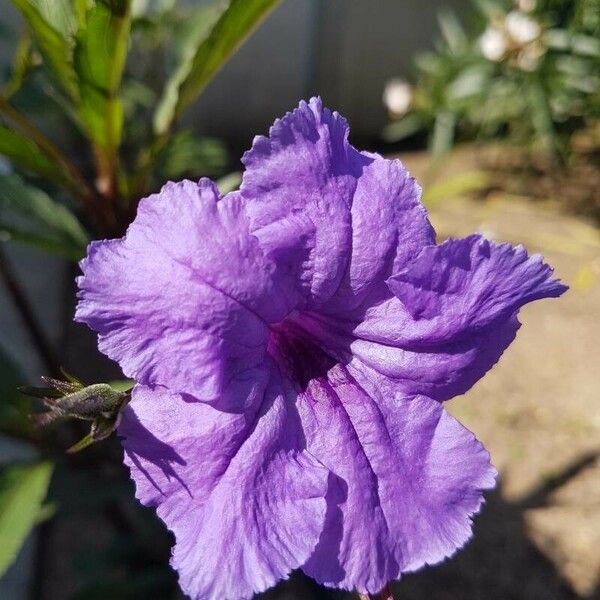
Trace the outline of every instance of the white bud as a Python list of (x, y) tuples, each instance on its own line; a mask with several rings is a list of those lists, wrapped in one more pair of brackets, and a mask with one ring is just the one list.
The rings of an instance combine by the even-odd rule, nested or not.
[(507, 49), (507, 45), (505, 37), (502, 31), (494, 27), (488, 27), (479, 39), (479, 46), (484, 57), (491, 61), (497, 62), (502, 60)]
[(396, 116), (402, 116), (408, 111), (411, 105), (413, 97), (413, 90), (411, 85), (406, 81), (400, 78), (393, 78), (386, 83), (383, 94), (383, 101), (389, 112)]
[(520, 11), (512, 11), (506, 16), (505, 23), (506, 30), (512, 39), (518, 44), (523, 45), (532, 42), (540, 36), (541, 32), (541, 28), (538, 22), (526, 14)]
[(527, 12), (530, 12), (536, 9), (536, 0), (516, 0), (516, 4), (519, 10)]

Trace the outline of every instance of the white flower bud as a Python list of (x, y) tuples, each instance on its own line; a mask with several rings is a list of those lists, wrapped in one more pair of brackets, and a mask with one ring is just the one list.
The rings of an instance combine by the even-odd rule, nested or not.
[(406, 81), (400, 78), (393, 78), (386, 83), (383, 94), (383, 101), (389, 112), (396, 116), (402, 116), (408, 111), (411, 105), (413, 97), (413, 90), (411, 85)]
[(505, 37), (502, 31), (494, 27), (488, 27), (479, 39), (479, 46), (482, 53), (485, 58), (491, 61), (497, 62), (502, 60), (507, 49), (507, 45)]
[(519, 10), (526, 12), (530, 12), (536, 9), (536, 0), (516, 0), (516, 4)]
[(533, 41), (539, 37), (541, 33), (541, 28), (538, 22), (526, 14), (520, 11), (512, 11), (506, 16), (505, 23), (506, 30), (510, 36), (517, 44), (524, 45)]

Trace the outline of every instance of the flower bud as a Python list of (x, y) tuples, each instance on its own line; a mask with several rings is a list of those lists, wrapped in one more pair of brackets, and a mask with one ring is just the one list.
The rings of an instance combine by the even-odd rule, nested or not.
[(388, 81), (384, 89), (383, 98), (383, 102), (393, 116), (399, 117), (405, 114), (409, 110), (412, 103), (413, 95), (412, 86), (406, 80), (399, 78), (393, 78)]
[(479, 39), (479, 45), (482, 53), (485, 58), (491, 61), (498, 62), (502, 60), (507, 50), (507, 44), (504, 33), (495, 27), (488, 27)]
[(509, 35), (517, 44), (522, 45), (528, 44), (538, 38), (541, 34), (541, 28), (538, 22), (528, 15), (520, 11), (512, 11), (506, 16), (505, 25), (507, 31)]
[(45, 377), (41, 379), (49, 386), (42, 388), (21, 388), (22, 393), (42, 399), (48, 410), (43, 412), (31, 415), (31, 419), (36, 426), (40, 427), (48, 425), (54, 421), (72, 419), (84, 420), (92, 422), (90, 433), (71, 448), (69, 452), (77, 451), (92, 443), (108, 437), (116, 428), (122, 408), (126, 405), (130, 397), (129, 392), (119, 392), (106, 383), (99, 383), (86, 386), (74, 378), (67, 376), (68, 381), (64, 381)]

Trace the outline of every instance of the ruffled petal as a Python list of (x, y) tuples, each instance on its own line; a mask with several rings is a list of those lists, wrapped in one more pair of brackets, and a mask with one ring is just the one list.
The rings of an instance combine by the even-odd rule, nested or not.
[(141, 201), (135, 221), (122, 239), (91, 243), (87, 258), (80, 263), (84, 275), (77, 280), (80, 290), (76, 318), (98, 332), (100, 350), (120, 363), (125, 374), (144, 384), (161, 384), (176, 392), (187, 393), (205, 401), (232, 407), (248, 395), (255, 380), (264, 380), (264, 361), (269, 322), (280, 320), (293, 306), (293, 293), (279, 286), (275, 266), (263, 254), (256, 239), (248, 231), (248, 224), (240, 198), (226, 197), (220, 200), (215, 186), (207, 179), (197, 184), (189, 181), (167, 184), (159, 193)]
[(397, 296), (390, 295), (347, 319), (338, 315), (304, 314), (297, 318), (300, 326), (322, 344), (329, 354), (342, 362), (349, 363), (385, 387), (390, 380), (407, 395), (423, 394), (440, 401), (447, 400), (466, 391), (492, 367), (515, 337), (520, 325), (517, 319), (518, 310), (526, 303), (539, 299), (560, 296), (567, 288), (552, 276), (552, 269), (538, 256), (529, 257), (523, 248), (489, 242), (480, 236), (472, 236), (463, 240), (451, 240), (441, 245), (426, 247), (411, 264), (388, 280), (389, 287)]
[(286, 401), (275, 378), (260, 395), (247, 403), (255, 407), (244, 415), (221, 412), (204, 403), (190, 402), (162, 388), (136, 387), (119, 429), (125, 451), (125, 460), (136, 486), (136, 496), (143, 504), (157, 507), (157, 513), (175, 535), (171, 564), (178, 571), (182, 590), (194, 600), (235, 600), (247, 598), (270, 587), (308, 559), (317, 543), (324, 523), (329, 471), (304, 449), (304, 441), (293, 404)]
[(388, 282), (391, 291), (400, 299), (406, 310), (405, 321), (407, 332), (399, 335), (426, 347), (436, 343), (459, 339), (475, 334), (493, 323), (511, 318), (523, 304), (543, 298), (560, 296), (568, 288), (552, 277), (553, 271), (539, 255), (529, 256), (522, 246), (513, 247), (507, 243), (497, 244), (489, 241), (478, 234), (459, 240), (449, 240), (443, 244), (425, 248), (408, 267), (391, 277)]
[(330, 488), (326, 525), (314, 553), (302, 568), (306, 573), (325, 585), (357, 590), (362, 593), (376, 593), (389, 581), (400, 578), (401, 574), (440, 561), (460, 548), (471, 536), (471, 518), (480, 508), (483, 491), (494, 486), (495, 472), (489, 461), (489, 455), (473, 435), (448, 414), (439, 403), (425, 397), (407, 398), (401, 395), (382, 394), (372, 382), (357, 380), (347, 367), (336, 365), (323, 378), (313, 380), (299, 398), (298, 405), (309, 451), (338, 477), (338, 486)]
[(243, 161), (246, 167), (240, 193), (248, 202), (247, 208), (252, 230), (267, 253), (292, 254), (308, 248), (309, 255), (298, 271), (290, 274), (307, 298), (307, 308), (335, 311), (353, 309), (386, 278), (400, 268), (424, 246), (433, 243), (433, 232), (419, 199), (421, 190), (399, 161), (386, 160), (376, 154), (360, 153), (348, 143), (349, 125), (340, 115), (323, 107), (319, 98), (312, 98), (309, 103), (301, 102), (298, 108), (273, 124), (268, 137), (256, 137), (251, 150), (244, 155)]

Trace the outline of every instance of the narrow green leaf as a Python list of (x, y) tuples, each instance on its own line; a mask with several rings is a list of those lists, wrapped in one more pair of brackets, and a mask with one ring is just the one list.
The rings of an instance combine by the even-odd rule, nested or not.
[(38, 525), (52, 518), (56, 513), (58, 509), (58, 504), (54, 502), (52, 502), (42, 505), (35, 519), (34, 525)]
[(203, 30), (195, 36), (197, 45), (190, 61), (191, 47), (184, 54), (184, 60), (167, 85), (164, 95), (156, 110), (154, 118), (154, 130), (159, 135), (164, 134), (181, 111), (192, 103), (203, 89), (231, 56), (274, 7), (279, 0), (231, 0), (207, 35)]
[[(78, 96), (75, 72), (73, 66), (73, 43), (68, 31), (67, 17), (63, 11), (55, 8), (63, 3), (43, 2), (32, 0), (12, 0), (13, 4), (23, 15), (43, 57), (45, 62), (59, 84), (70, 97), (74, 98)], [(41, 6), (47, 7), (43, 12)]]
[(64, 184), (64, 173), (58, 168), (56, 164), (47, 157), (33, 141), (17, 132), (1, 125), (0, 126), (0, 155), (4, 156), (17, 166), (27, 171), (30, 171), (47, 178), (60, 184)]
[(223, 174), (228, 158), (227, 151), (222, 141), (212, 138), (195, 136), (190, 130), (183, 130), (169, 137), (168, 142), (158, 157), (156, 174), (163, 180), (178, 180), (185, 177), (194, 179), (202, 176), (213, 177)]
[(394, 142), (399, 141), (417, 133), (425, 128), (425, 124), (421, 118), (417, 113), (409, 113), (409, 114), (396, 121), (391, 123), (384, 128), (383, 135), (384, 140), (388, 142)]
[(24, 466), (9, 466), (0, 470), (0, 578), (14, 561), (28, 534), (35, 524), (46, 496), (53, 468), (52, 464), (48, 462), (43, 462), (32, 465)]
[(40, 247), (72, 260), (78, 260), (84, 255), (88, 239), (87, 234), (75, 216), (65, 207), (52, 200), (44, 191), (26, 184), (17, 174), (0, 175), (0, 231), (5, 239), (12, 239)]
[(37, 8), (42, 18), (48, 23), (57, 31), (64, 36), (68, 36), (72, 34), (74, 30), (75, 22), (74, 14), (72, 5), (74, 0), (29, 0), (30, 4)]
[(76, 453), (86, 448), (95, 443), (95, 440), (91, 433), (84, 436), (84, 437), (67, 449), (67, 453), (72, 454)]
[(490, 185), (490, 178), (489, 174), (483, 171), (473, 170), (455, 176), (431, 185), (424, 190), (422, 201), (428, 208), (440, 200), (446, 200), (462, 196), (487, 189)]
[(135, 381), (130, 379), (123, 380), (113, 380), (107, 383), (114, 389), (119, 392), (127, 392), (131, 390), (135, 385)]
[(242, 172), (232, 172), (220, 178), (216, 182), (220, 195), (224, 195), (230, 192), (238, 189), (241, 184), (242, 180)]
[(440, 157), (451, 149), (454, 139), (454, 134), (456, 122), (456, 115), (449, 111), (442, 111), (436, 115), (436, 117), (430, 145), (432, 154), (436, 157)]
[(491, 65), (484, 63), (479, 63), (474, 65), (470, 65), (460, 71), (454, 79), (449, 84), (447, 88), (447, 96), (449, 101), (463, 100), (470, 97), (479, 95), (487, 89), (489, 85), (489, 79), (491, 75)]
[(455, 54), (458, 54), (462, 52), (467, 48), (468, 40), (465, 31), (456, 15), (451, 11), (446, 9), (441, 11), (438, 15), (438, 19), (441, 31), (450, 51)]
[(123, 121), (123, 109), (122, 102), (118, 94), (126, 58), (131, 21), (130, 8), (130, 0), (97, 0), (84, 15), (77, 32), (74, 56), (74, 63), (78, 78), (80, 101), (78, 108), (80, 118), (87, 133), (110, 166), (116, 160), (115, 156), (121, 140)]
[(175, 55), (175, 67), (173, 72), (166, 83), (163, 94), (155, 113), (154, 120), (154, 130), (160, 133), (167, 129), (175, 114), (181, 86), (190, 75), (198, 49), (203, 41), (207, 38), (216, 22), (224, 11), (224, 4), (216, 4), (197, 8), (187, 20), (183, 23), (178, 36), (174, 39)]
[(592, 36), (581, 34), (577, 34), (572, 36), (572, 42), (571, 42), (574, 53), (582, 56), (586, 56), (598, 59), (600, 56), (600, 40)]
[(15, 50), (10, 76), (2, 91), (2, 96), (6, 99), (8, 99), (20, 90), (28, 74), (32, 68), (32, 45), (31, 36), (27, 30), (21, 36)]
[(537, 80), (532, 80), (528, 86), (530, 106), (531, 121), (541, 143), (558, 159), (558, 142), (551, 114), (548, 95), (543, 85)]
[(61, 367), (60, 371), (64, 377), (67, 382), (75, 386), (80, 389), (82, 389), (87, 386), (80, 379), (66, 371), (65, 369)]

